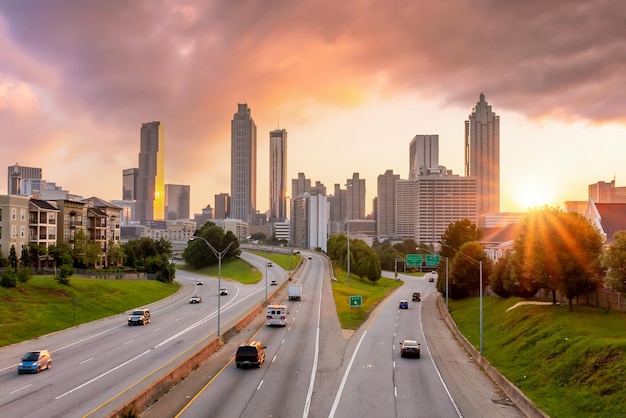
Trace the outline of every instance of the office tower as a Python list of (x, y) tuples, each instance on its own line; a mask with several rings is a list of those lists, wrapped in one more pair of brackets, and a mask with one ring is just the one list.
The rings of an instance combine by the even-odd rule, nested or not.
[(417, 180), (411, 180), (399, 179), (396, 183), (396, 188), (395, 205), (396, 209), (395, 220), (395, 237), (402, 239), (415, 239), (415, 227), (416, 217), (415, 212), (416, 210)]
[(311, 187), (311, 180), (306, 178), (304, 173), (298, 173), (298, 179), (292, 179), (292, 199), (302, 194), (306, 193), (310, 193)]
[(29, 179), (33, 179), (42, 180), (42, 169), (38, 168), (22, 166), (17, 164), (8, 167), (7, 188), (7, 195), (28, 195), (33, 194), (29, 191), (27, 194), (23, 189), (22, 184), (22, 180)]
[(164, 127), (159, 121), (154, 122), (143, 123), (140, 132), (140, 147), (136, 199), (137, 197), (136, 212), (137, 219), (143, 226), (148, 221), (164, 221), (164, 214)]
[(365, 179), (359, 179), (359, 173), (353, 173), (353, 177), (351, 179), (347, 179), (346, 198), (346, 210), (347, 220), (352, 220), (365, 219), (365, 193), (366, 195)]
[(588, 194), (589, 200), (591, 200), (595, 203), (626, 203), (626, 187), (615, 187), (615, 178), (610, 182), (601, 181), (588, 186)]
[(418, 176), (436, 172), (439, 168), (438, 157), (438, 135), (416, 135), (410, 143), (410, 156), (409, 179), (412, 180), (417, 179)]
[(270, 159), (270, 201), (269, 214), (270, 220), (285, 220), (287, 216), (286, 200), (287, 192), (287, 133), (285, 129), (275, 130), (270, 132), (270, 143), (269, 147)]
[(231, 218), (238, 219), (249, 223), (256, 211), (256, 179), (257, 135), (256, 126), (251, 116), (251, 110), (246, 103), (238, 105), (238, 112), (234, 114), (231, 124), (231, 193), (230, 212)]
[(122, 196), (122, 200), (127, 201), (132, 201), (137, 199), (137, 182), (139, 170), (138, 168), (129, 168), (123, 170), (123, 181)]
[(215, 195), (215, 204), (214, 215), (213, 219), (226, 219), (230, 217), (230, 197), (228, 193), (221, 193)]
[(183, 185), (165, 184), (165, 208), (166, 220), (171, 220), (190, 219), (190, 185)]
[(376, 217), (376, 235), (380, 237), (395, 237), (396, 198), (396, 182), (400, 179), (399, 175), (393, 173), (393, 170), (387, 170), (384, 174), (378, 176), (377, 182)]
[(312, 185), (310, 189), (310, 194), (313, 195), (322, 195), (326, 196), (326, 188), (324, 184), (319, 181), (315, 181), (315, 185)]
[(327, 215), (328, 211), (328, 200), (326, 196), (304, 193), (292, 199), (291, 206), (290, 230), (291, 236), (290, 241), (290, 245), (297, 248), (315, 249), (320, 248), (324, 253), (327, 249), (328, 229), (327, 227), (328, 221)]
[(479, 215), (487, 213), (500, 213), (500, 181), (499, 150), (500, 140), (499, 119), (485, 100), (485, 93), (480, 93), (479, 100), (469, 116), (469, 120), (465, 121), (465, 175), (476, 177), (478, 181), (477, 195), (478, 199), (478, 211)]
[(417, 243), (429, 244), (441, 241), (441, 236), (450, 224), (467, 218), (474, 223), (478, 223), (477, 185), (478, 179), (474, 177), (466, 177), (455, 175), (433, 175), (419, 177), (415, 182), (415, 199), (414, 203), (415, 227), (415, 233), (414, 238)]

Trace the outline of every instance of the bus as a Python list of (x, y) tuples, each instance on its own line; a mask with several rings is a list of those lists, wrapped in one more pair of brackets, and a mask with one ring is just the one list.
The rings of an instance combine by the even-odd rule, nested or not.
[(266, 326), (286, 326), (287, 314), (289, 313), (286, 305), (268, 305), (267, 307)]

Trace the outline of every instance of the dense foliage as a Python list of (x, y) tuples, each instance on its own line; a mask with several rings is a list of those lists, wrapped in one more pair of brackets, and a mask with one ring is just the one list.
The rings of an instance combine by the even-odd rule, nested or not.
[[(198, 269), (212, 265), (218, 264), (220, 258), (215, 254), (214, 250), (220, 254), (222, 254), (221, 259), (225, 260), (239, 256), (241, 251), (239, 247), (239, 243), (237, 238), (231, 231), (225, 232), (222, 228), (211, 222), (207, 222), (203, 227), (195, 231), (194, 236), (200, 238), (191, 240), (183, 252), (182, 256), (185, 262), (193, 268)], [(208, 246), (208, 242), (213, 249)], [(208, 241), (204, 243), (203, 239)]]
[(514, 244), (512, 253), (500, 260), (490, 280), (496, 293), (504, 297), (512, 295), (524, 297), (530, 297), (540, 289), (548, 289), (551, 293), (555, 304), (557, 291), (566, 296), (572, 309), (573, 298), (596, 288), (601, 282), (602, 270), (601, 259), (603, 240), (597, 229), (584, 217), (576, 213), (566, 213), (558, 209), (546, 207), (529, 213), (521, 224), (521, 232)]
[(124, 252), (126, 261), (126, 266), (141, 272), (155, 275), (157, 280), (167, 283), (171, 283), (175, 276), (175, 267), (170, 261), (172, 254), (172, 243), (162, 238), (156, 241), (150, 238), (143, 237), (138, 239), (125, 242), (121, 247)]
[(349, 267), (348, 264), (348, 238), (344, 235), (332, 235), (327, 242), (327, 248), (328, 256), (338, 265), (350, 271), (350, 275), (354, 274), (363, 279), (366, 278), (374, 285), (381, 277), (382, 269), (380, 260), (374, 249), (368, 246), (364, 241), (357, 239), (350, 239), (350, 246)]
[(626, 293), (626, 231), (620, 231), (615, 234), (613, 242), (605, 252), (602, 259), (602, 264), (606, 271), (606, 282), (607, 286), (622, 293)]

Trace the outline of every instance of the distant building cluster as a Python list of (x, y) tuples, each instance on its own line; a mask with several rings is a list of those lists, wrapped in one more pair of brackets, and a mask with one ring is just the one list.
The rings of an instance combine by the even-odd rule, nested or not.
[[(293, 247), (325, 250), (328, 237), (335, 234), (347, 234), (352, 238), (359, 238), (369, 243), (385, 241), (397, 242), (408, 239), (427, 244), (438, 242), (449, 224), (467, 218), (486, 231), (485, 246), (496, 260), (511, 239), (504, 236), (521, 220), (523, 213), (500, 213), (500, 120), (480, 92), (479, 99), (465, 122), (464, 153), (464, 176), (454, 174), (439, 162), (439, 134), (417, 134), (409, 141), (409, 177), (404, 180), (390, 168), (378, 176), (372, 211), (368, 214), (366, 198), (366, 183), (357, 172), (328, 192), (326, 186), (318, 181), (314, 182), (301, 172), (291, 182), (291, 197), (288, 197), (287, 162), (287, 129), (276, 129), (269, 132), (269, 207), (266, 213), (259, 212), (257, 206), (257, 130), (250, 107), (245, 103), (239, 103), (231, 121), (231, 193), (221, 192), (214, 195), (213, 207), (209, 204), (196, 214), (191, 214), (189, 185), (167, 184), (165, 180), (165, 127), (160, 121), (143, 123), (140, 128), (138, 166), (122, 170), (121, 200), (108, 201), (95, 197), (84, 199), (43, 178), (43, 169), (16, 165), (7, 168), (7, 196), (0, 196), (0, 251), (6, 256), (12, 245), (19, 251), (27, 244), (38, 244), (46, 247), (60, 243), (72, 243), (77, 229), (83, 229), (89, 238), (101, 243), (103, 257), (98, 266), (107, 267), (107, 249), (110, 243), (142, 237), (172, 241), (174, 251), (181, 251), (198, 228), (210, 221), (243, 239), (257, 232)], [(566, 202), (566, 210), (577, 211), (591, 219), (609, 239), (613, 216), (626, 210), (626, 187), (616, 187), (614, 181), (589, 185), (589, 202)]]

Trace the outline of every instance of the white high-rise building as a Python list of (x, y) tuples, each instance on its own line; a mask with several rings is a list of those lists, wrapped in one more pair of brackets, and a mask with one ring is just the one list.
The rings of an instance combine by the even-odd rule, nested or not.
[(500, 213), (500, 154), (499, 150), (500, 140), (499, 119), (485, 100), (485, 93), (480, 93), (479, 100), (469, 116), (469, 120), (465, 121), (465, 176), (477, 177), (478, 212), (480, 215), (488, 213)]
[(438, 153), (438, 135), (416, 135), (410, 143), (410, 156), (409, 179), (415, 179), (421, 175), (425, 175), (435, 173), (439, 170)]
[(256, 210), (256, 187), (257, 165), (257, 128), (251, 116), (251, 110), (246, 103), (238, 104), (238, 111), (234, 115), (231, 124), (231, 184), (230, 207), (230, 218), (239, 219), (246, 222), (250, 222), (255, 214)]

